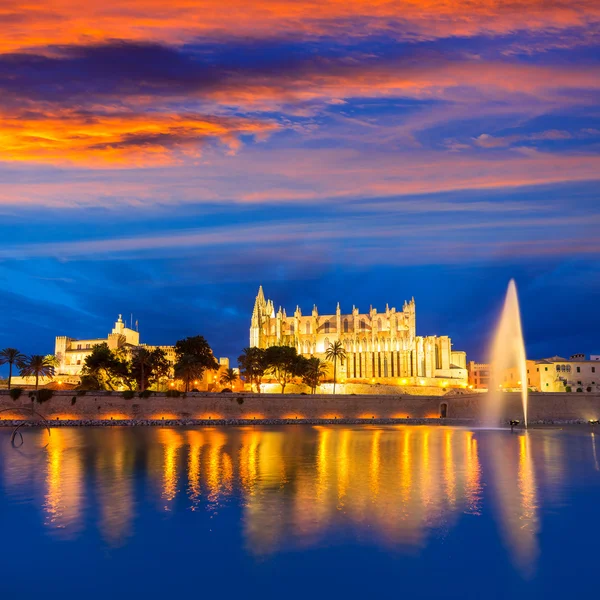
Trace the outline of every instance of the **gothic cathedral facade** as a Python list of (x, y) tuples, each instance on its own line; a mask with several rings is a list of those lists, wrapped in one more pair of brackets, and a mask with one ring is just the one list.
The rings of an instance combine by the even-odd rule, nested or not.
[(251, 319), (250, 336), (250, 346), (264, 348), (276, 345), (294, 346), (301, 355), (323, 358), (329, 345), (339, 340), (347, 352), (347, 359), (338, 371), (341, 380), (408, 385), (432, 385), (463, 386), (467, 384), (466, 353), (452, 349), (452, 344), (449, 336), (416, 336), (416, 315), (414, 298), (404, 304), (401, 311), (388, 307), (381, 313), (372, 307), (368, 313), (361, 313), (355, 306), (350, 314), (342, 314), (339, 303), (334, 314), (320, 315), (315, 305), (310, 315), (303, 315), (298, 306), (291, 317), (282, 308), (275, 312), (273, 301), (265, 298), (261, 285), (257, 295)]

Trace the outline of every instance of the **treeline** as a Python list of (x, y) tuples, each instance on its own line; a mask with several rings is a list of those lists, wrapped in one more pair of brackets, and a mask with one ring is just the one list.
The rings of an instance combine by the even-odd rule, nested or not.
[(124, 387), (128, 390), (144, 391), (152, 387), (159, 391), (162, 382), (173, 376), (184, 382), (185, 390), (189, 392), (193, 381), (201, 380), (206, 370), (219, 370), (219, 365), (208, 343), (203, 336), (198, 335), (177, 341), (175, 345), (175, 365), (170, 363), (164, 350), (160, 348), (149, 349), (143, 346), (128, 347), (124, 345), (112, 351), (105, 342), (94, 346), (90, 355), (86, 357), (82, 370), (80, 388), (91, 390), (113, 390)]
[(0, 351), (0, 366), (8, 364), (9, 366), (8, 389), (11, 390), (13, 372), (13, 368), (19, 371), (19, 375), (26, 377), (35, 377), (35, 386), (37, 391), (40, 377), (53, 377), (55, 368), (58, 366), (58, 361), (54, 355), (32, 355), (28, 356), (22, 353), (18, 349), (12, 348), (6, 348)]
[(334, 394), (336, 385), (338, 361), (341, 365), (347, 356), (341, 342), (336, 341), (325, 351), (326, 362), (316, 357), (307, 358), (297, 353), (296, 348), (288, 346), (272, 346), (264, 349), (255, 347), (246, 348), (238, 358), (238, 363), (240, 370), (246, 381), (260, 393), (260, 387), (263, 379), (267, 377), (275, 379), (281, 387), (281, 392), (284, 393), (286, 385), (294, 381), (299, 380), (310, 388), (313, 395), (322, 381), (327, 375), (328, 370), (327, 361), (332, 362), (334, 367)]

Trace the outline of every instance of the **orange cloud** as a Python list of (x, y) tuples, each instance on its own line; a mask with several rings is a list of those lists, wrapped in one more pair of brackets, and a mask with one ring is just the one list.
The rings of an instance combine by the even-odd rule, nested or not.
[(184, 158), (193, 159), (198, 157), (204, 144), (215, 139), (226, 145), (230, 153), (234, 153), (240, 145), (239, 135), (263, 136), (278, 128), (275, 123), (242, 118), (156, 113), (137, 114), (126, 111), (117, 111), (89, 114), (69, 108), (50, 112), (32, 111), (10, 114), (0, 114), (0, 160), (32, 162), (50, 164), (73, 164), (91, 166), (116, 166), (139, 167), (156, 166), (175, 163)]
[(513, 0), (509, 2), (494, 0), (401, 0), (397, 1), (385, 0), (229, 0), (225, 2), (218, 0), (145, 0), (90, 2), (75, 0), (3, 0), (0, 13), (3, 30), (0, 40), (0, 52), (12, 52), (24, 49), (69, 44), (87, 44), (116, 39), (153, 41), (180, 44), (197, 39), (301, 37), (328, 36), (361, 36), (383, 33), (397, 38), (412, 39), (432, 39), (455, 36), (494, 35), (508, 34), (520, 31), (553, 31), (594, 26), (600, 22), (600, 6), (596, 0)]

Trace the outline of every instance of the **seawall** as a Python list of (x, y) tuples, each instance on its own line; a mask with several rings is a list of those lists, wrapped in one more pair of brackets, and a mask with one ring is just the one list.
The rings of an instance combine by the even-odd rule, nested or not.
[[(277, 421), (328, 420), (349, 421), (438, 419), (445, 409), (445, 416), (454, 421), (477, 421), (488, 394), (467, 394), (442, 396), (382, 395), (338, 395), (224, 394), (190, 393), (184, 398), (173, 398), (155, 394), (148, 398), (125, 399), (118, 391), (111, 394), (101, 392), (79, 395), (73, 391), (55, 392), (49, 401), (35, 405), (35, 409), (50, 420), (79, 421), (129, 420), (140, 421), (183, 420), (214, 421)], [(600, 393), (532, 393), (529, 399), (529, 422), (564, 422), (600, 419)], [(4, 424), (27, 416), (23, 411), (31, 408), (31, 401), (25, 393), (14, 402), (5, 391), (0, 393), (0, 419)], [(522, 419), (520, 394), (506, 393), (502, 420)]]

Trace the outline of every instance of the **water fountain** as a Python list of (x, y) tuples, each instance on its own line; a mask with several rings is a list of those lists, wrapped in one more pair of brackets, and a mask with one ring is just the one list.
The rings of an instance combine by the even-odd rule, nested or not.
[(515, 283), (512, 279), (509, 283), (501, 316), (496, 331), (491, 351), (491, 358), (490, 365), (491, 369), (490, 386), (483, 412), (483, 424), (491, 427), (499, 424), (505, 399), (505, 393), (502, 388), (504, 381), (504, 375), (508, 370), (517, 371), (521, 392), (524, 426), (527, 427), (527, 405), (528, 399), (526, 359), (517, 292)]

